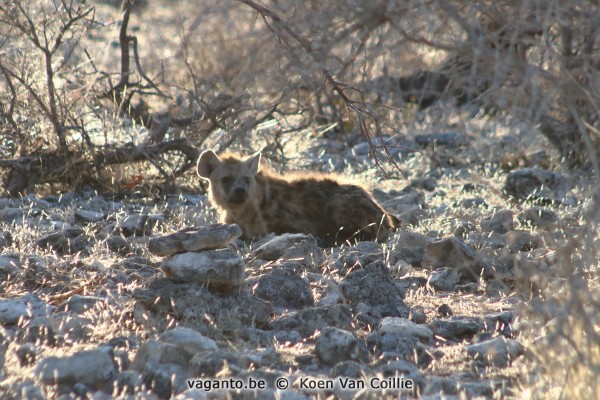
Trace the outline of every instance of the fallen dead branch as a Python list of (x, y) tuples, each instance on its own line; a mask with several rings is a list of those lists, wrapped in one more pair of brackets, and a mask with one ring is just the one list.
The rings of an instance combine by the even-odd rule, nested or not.
[[(106, 149), (95, 154), (91, 158), (82, 154), (69, 153), (65, 156), (61, 156), (54, 153), (45, 153), (26, 156), (15, 159), (8, 159), (0, 160), (0, 168), (11, 168), (5, 183), (5, 188), (9, 195), (16, 195), (37, 184), (59, 182), (63, 183), (73, 182), (85, 172), (93, 168), (98, 171), (108, 166), (135, 162), (148, 161), (155, 165), (165, 178), (173, 178), (179, 176), (194, 165), (199, 154), (198, 150), (188, 141), (184, 139), (179, 139), (162, 142), (157, 144), (137, 145), (129, 143), (114, 149)], [(181, 166), (168, 173), (161, 167), (167, 154), (183, 153), (184, 161)]]

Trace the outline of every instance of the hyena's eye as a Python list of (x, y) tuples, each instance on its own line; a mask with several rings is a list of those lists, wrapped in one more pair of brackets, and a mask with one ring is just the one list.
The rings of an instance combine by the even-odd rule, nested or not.
[(244, 183), (249, 184), (250, 184), (251, 180), (249, 177), (244, 177), (243, 179)]
[(222, 177), (220, 180), (221, 183), (224, 184), (228, 184), (232, 182), (233, 180), (233, 178), (231, 177)]

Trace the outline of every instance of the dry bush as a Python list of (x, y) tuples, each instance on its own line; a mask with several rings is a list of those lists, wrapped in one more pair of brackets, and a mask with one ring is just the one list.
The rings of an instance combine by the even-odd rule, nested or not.
[[(542, 295), (541, 302), (527, 310), (527, 334), (532, 336), (531, 353), (536, 368), (532, 371), (528, 371), (529, 379), (524, 383), (523, 398), (596, 398), (599, 389), (600, 363), (599, 343), (600, 333), (598, 317), (600, 309), (600, 287), (597, 280), (599, 268), (598, 261), (600, 253), (597, 222), (600, 218), (599, 194), (597, 186), (592, 197), (587, 203), (587, 209), (581, 218), (581, 224), (577, 229), (575, 234), (560, 247), (556, 254), (557, 262), (561, 275), (565, 277), (564, 285), (551, 285)], [(548, 315), (559, 316), (548, 321)]]
[[(357, 120), (370, 117), (362, 88), (381, 84), (386, 95), (396, 90), (405, 101), (421, 102), (424, 108), (435, 99), (449, 97), (459, 104), (475, 101), (486, 110), (506, 113), (516, 119), (523, 119), (539, 125), (541, 131), (570, 163), (593, 161), (597, 151), (598, 123), (597, 118), (598, 24), (599, 14), (592, 2), (578, 1), (567, 5), (557, 1), (505, 2), (478, 1), (474, 2), (437, 1), (431, 2), (418, 1), (400, 2), (376, 1), (358, 4), (354, 2), (304, 2), (302, 6), (292, 2), (275, 1), (266, 12), (255, 2), (240, 0), (258, 11), (287, 52), (286, 71), (297, 71), (306, 84), (313, 84), (313, 90), (319, 87), (319, 78), (344, 99), (349, 111), (358, 112)], [(379, 121), (372, 121), (375, 125), (375, 134), (379, 134)]]
[[(248, 147), (265, 122), (271, 127), (269, 134), (297, 132), (315, 122), (338, 133), (359, 132), (370, 138), (383, 134), (399, 134), (412, 117), (408, 103), (417, 103), (421, 109), (444, 99), (459, 105), (474, 103), (485, 112), (501, 114), (536, 125), (569, 163), (587, 163), (597, 152), (596, 29), (598, 14), (591, 3), (581, 1), (567, 5), (557, 2), (534, 1), (529, 3), (480, 1), (468, 3), (448, 1), (372, 2), (297, 2), (277, 1), (260, 5), (249, 0), (221, 2), (168, 2), (161, 6), (131, 8), (129, 31), (113, 24), (119, 21), (117, 10), (101, 5), (97, 10), (77, 3), (56, 3), (34, 14), (35, 1), (8, 3), (2, 10), (3, 20), (23, 22), (7, 25), (7, 38), (4, 42), (3, 83), (9, 95), (4, 103), (5, 156), (34, 154), (39, 148), (99, 151), (93, 146), (115, 144), (105, 132), (119, 126), (124, 115), (147, 128), (153, 143), (172, 137), (189, 137), (197, 145), (228, 147), (237, 144)], [(120, 29), (120, 46), (97, 45), (104, 39), (116, 39), (116, 28)], [(52, 39), (50, 45), (35, 44), (40, 31)], [(126, 115), (104, 108), (112, 102)], [(30, 18), (47, 19), (51, 15), (59, 17), (46, 24)], [(92, 21), (99, 9), (102, 21)], [(267, 140), (265, 146), (280, 147)], [(157, 31), (154, 20), (162, 25)], [(47, 135), (50, 126), (55, 135)]]
[(76, 131), (82, 129), (79, 123), (82, 93), (83, 88), (79, 77), (81, 70), (69, 62), (75, 48), (83, 35), (93, 22), (93, 8), (77, 3), (55, 3), (31, 1), (3, 2), (0, 6), (0, 21), (3, 27), (3, 39), (1, 46), (3, 55), (0, 69), (5, 96), (3, 100), (2, 113), (5, 137), (2, 149), (2, 156), (27, 155), (41, 148), (49, 148), (67, 152), (67, 142)]

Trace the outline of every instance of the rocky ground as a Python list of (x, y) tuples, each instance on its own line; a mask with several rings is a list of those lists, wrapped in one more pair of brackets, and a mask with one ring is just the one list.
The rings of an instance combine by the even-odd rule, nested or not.
[[(372, 192), (388, 211), (400, 217), (405, 226), (386, 243), (365, 242), (333, 248), (320, 248), (315, 238), (301, 234), (271, 235), (249, 244), (239, 240), (240, 228), (219, 224), (204, 195), (186, 194), (159, 197), (112, 199), (87, 190), (43, 197), (31, 195), (18, 199), (0, 199), (0, 397), (5, 398), (171, 398), (327, 398), (333, 394), (339, 399), (395, 397), (430, 399), (518, 397), (519, 389), (531, 379), (529, 346), (544, 333), (531, 334), (561, 311), (542, 300), (544, 291), (559, 290), (565, 279), (557, 265), (556, 250), (575, 232), (585, 205), (585, 183), (544, 168), (547, 157), (534, 152), (514, 170), (504, 171), (501, 164), (478, 164), (476, 159), (488, 157), (473, 139), (454, 131), (408, 138), (389, 147), (404, 176), (394, 180), (379, 180)], [(363, 140), (347, 146), (332, 138), (314, 139), (306, 155), (324, 170), (348, 170), (369, 181), (378, 174)], [(251, 390), (223, 390), (215, 387), (224, 384), (265, 385)], [(435, 157), (423, 167), (423, 153), (435, 146)], [(536, 309), (535, 317), (523, 312)]]

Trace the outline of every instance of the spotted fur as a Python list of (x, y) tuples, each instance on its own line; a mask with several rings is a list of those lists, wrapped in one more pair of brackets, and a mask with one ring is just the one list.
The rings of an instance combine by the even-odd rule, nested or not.
[(398, 219), (385, 212), (372, 196), (357, 184), (345, 183), (337, 176), (317, 173), (293, 173), (282, 176), (260, 165), (260, 152), (246, 159), (234, 153), (223, 154), (219, 158), (213, 151), (206, 151), (200, 157), (198, 163), (198, 172), (199, 176), (210, 181), (210, 194), (212, 203), (222, 209), (226, 223), (236, 223), (242, 228), (243, 238), (248, 239), (264, 235), (272, 231), (277, 234), (288, 233), (301, 233), (312, 234), (323, 240), (327, 244), (337, 244), (348, 241), (377, 240), (381, 242), (387, 240), (390, 232), (398, 226)]

